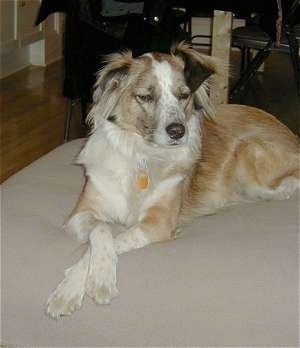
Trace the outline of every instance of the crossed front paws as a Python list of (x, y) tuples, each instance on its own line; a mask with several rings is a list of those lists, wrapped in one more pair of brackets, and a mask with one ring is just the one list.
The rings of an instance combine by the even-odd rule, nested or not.
[(70, 315), (81, 307), (85, 294), (92, 298), (97, 304), (109, 304), (113, 298), (119, 294), (116, 285), (116, 267), (117, 259), (102, 259), (102, 263), (90, 262), (89, 255), (85, 255), (79, 262), (65, 272), (65, 278), (58, 286), (54, 292), (50, 296), (47, 302), (46, 313), (52, 318), (57, 319), (63, 316)]

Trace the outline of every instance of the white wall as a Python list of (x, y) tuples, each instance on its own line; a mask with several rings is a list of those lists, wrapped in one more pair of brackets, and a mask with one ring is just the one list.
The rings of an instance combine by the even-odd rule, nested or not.
[(44, 66), (62, 58), (63, 18), (62, 14), (56, 13), (50, 16), (40, 26), (35, 26), (34, 23), (40, 4), (40, 0), (0, 0), (0, 78), (5, 77), (15, 72), (24, 68), (29, 65), (40, 65)]

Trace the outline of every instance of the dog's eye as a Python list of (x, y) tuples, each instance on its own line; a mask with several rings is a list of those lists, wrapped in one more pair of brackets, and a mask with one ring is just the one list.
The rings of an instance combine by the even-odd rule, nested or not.
[(181, 100), (187, 100), (189, 98), (190, 94), (186, 92), (184, 93), (182, 93), (177, 97)]
[(153, 99), (152, 95), (148, 94), (144, 95), (136, 95), (137, 100), (138, 100), (145, 103), (149, 103), (153, 101)]

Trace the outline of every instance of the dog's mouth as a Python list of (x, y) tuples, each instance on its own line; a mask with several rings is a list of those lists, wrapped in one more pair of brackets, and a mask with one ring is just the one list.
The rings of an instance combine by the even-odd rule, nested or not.
[(172, 147), (174, 147), (179, 146), (183, 144), (183, 141), (176, 140), (172, 140), (170, 141), (169, 141), (168, 145)]
[(182, 146), (186, 144), (186, 137), (183, 137), (185, 138), (179, 140), (169, 139), (163, 139), (165, 140), (159, 139), (155, 139), (155, 137), (148, 137), (143, 139), (151, 146), (155, 147), (172, 148), (176, 148)]
[(154, 146), (158, 146), (166, 148), (175, 148), (180, 147), (185, 145), (187, 141), (187, 137), (186, 136), (182, 138), (177, 140), (178, 139), (173, 139), (167, 138), (169, 139), (165, 139), (162, 141), (157, 141), (153, 139), (149, 142)]

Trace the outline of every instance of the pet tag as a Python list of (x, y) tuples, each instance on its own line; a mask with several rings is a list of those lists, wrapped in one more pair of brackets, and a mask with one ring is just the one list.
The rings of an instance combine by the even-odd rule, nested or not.
[(140, 190), (144, 190), (148, 188), (149, 184), (149, 177), (147, 173), (147, 164), (146, 160), (143, 159), (139, 161), (138, 165), (138, 169), (137, 180), (136, 179), (137, 186)]
[(143, 190), (147, 188), (149, 184), (149, 178), (147, 174), (140, 174), (137, 179), (137, 185), (140, 190)]

